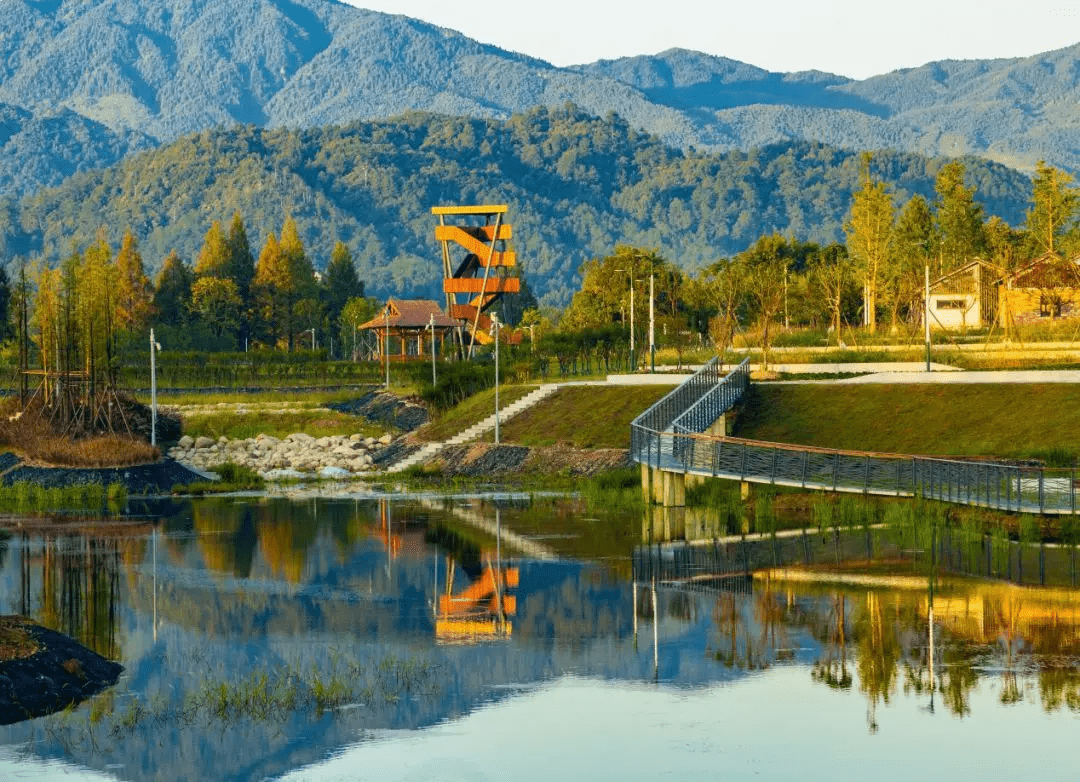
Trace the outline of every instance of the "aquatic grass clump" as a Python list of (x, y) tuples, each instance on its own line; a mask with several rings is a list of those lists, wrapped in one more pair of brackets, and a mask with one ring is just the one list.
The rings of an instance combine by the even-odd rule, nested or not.
[(48, 512), (92, 514), (121, 512), (127, 497), (127, 489), (122, 483), (116, 482), (106, 485), (96, 482), (47, 487), (28, 481), (18, 481), (9, 485), (0, 485), (0, 508), (9, 512), (26, 513), (44, 513)]
[(635, 510), (641, 508), (644, 502), (640, 486), (640, 471), (635, 467), (598, 474), (585, 479), (579, 485), (579, 492), (589, 513), (602, 509), (611, 510)]
[(392, 704), (405, 695), (430, 696), (439, 692), (438, 666), (430, 661), (390, 656), (372, 665), (343, 661), (335, 654), (333, 663), (326, 667), (312, 667), (306, 674), (292, 664), (273, 669), (254, 670), (236, 680), (206, 680), (180, 698), (160, 693), (147, 699), (132, 697), (118, 707), (116, 693), (95, 700), (85, 717), (93, 725), (103, 725), (112, 738), (123, 738), (144, 727), (160, 728), (172, 725), (231, 723), (246, 721), (266, 723), (283, 722), (295, 713), (309, 712), (316, 718), (341, 707), (358, 701), (373, 708), (380, 704)]

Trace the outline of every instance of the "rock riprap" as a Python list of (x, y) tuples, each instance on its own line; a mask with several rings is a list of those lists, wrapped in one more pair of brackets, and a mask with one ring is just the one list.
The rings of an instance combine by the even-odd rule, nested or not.
[(378, 439), (357, 434), (328, 436), (317, 438), (304, 433), (293, 433), (282, 439), (264, 434), (249, 439), (236, 439), (183, 436), (168, 454), (178, 461), (198, 469), (212, 470), (227, 462), (251, 468), (268, 480), (319, 475), (323, 477), (340, 478), (373, 470), (377, 454), (392, 443), (393, 436), (387, 433)]

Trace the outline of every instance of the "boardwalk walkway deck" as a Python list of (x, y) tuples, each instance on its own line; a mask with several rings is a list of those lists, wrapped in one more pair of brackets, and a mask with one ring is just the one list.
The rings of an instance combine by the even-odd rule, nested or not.
[(1077, 514), (1077, 470), (1032, 467), (988, 461), (964, 461), (924, 456), (847, 451), (747, 440), (706, 433), (713, 423), (739, 400), (750, 385), (746, 361), (722, 378), (714, 360), (636, 419), (631, 426), (631, 457), (646, 468), (670, 476), (706, 476), (754, 483), (873, 495), (925, 498), (1004, 511), (1049, 514)]

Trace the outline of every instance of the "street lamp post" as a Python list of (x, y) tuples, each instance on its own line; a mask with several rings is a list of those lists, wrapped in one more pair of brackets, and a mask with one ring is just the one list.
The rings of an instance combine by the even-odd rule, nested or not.
[(500, 440), (499, 417), (499, 337), (500, 323), (496, 313), (492, 313), (491, 316), (495, 341), (495, 416), (494, 443), (499, 444)]
[(434, 315), (432, 312), (429, 316), (429, 328), (431, 332), (431, 346), (432, 368), (432, 382), (433, 386), (437, 385), (436, 366), (436, 358), (435, 353), (436, 349), (435, 340), (435, 330)]
[(924, 294), (924, 329), (925, 345), (926, 367), (927, 372), (931, 372), (931, 349), (930, 326), (930, 308), (929, 297), (930, 293), (929, 276), (929, 265), (927, 264), (924, 270), (924, 281), (925, 285)]
[(651, 372), (655, 374), (655, 324), (654, 303), (655, 299), (654, 290), (654, 283), (655, 275), (650, 273), (650, 290), (649, 313), (650, 322), (649, 327), (649, 346), (650, 352)]
[(629, 337), (630, 361), (631, 371), (636, 370), (635, 353), (634, 314), (635, 298), (633, 269), (630, 270), (616, 269), (616, 271), (625, 271), (628, 273), (630, 285), (630, 333)]
[(155, 340), (154, 330), (151, 327), (150, 334), (151, 382), (151, 446), (156, 448), (157, 401), (156, 392), (156, 352), (160, 350), (160, 346)]

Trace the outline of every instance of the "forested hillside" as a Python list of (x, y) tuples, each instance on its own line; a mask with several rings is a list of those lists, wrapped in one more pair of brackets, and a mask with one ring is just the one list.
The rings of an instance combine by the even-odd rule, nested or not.
[[(369, 294), (437, 295), (441, 268), (430, 207), (437, 204), (483, 202), (509, 203), (519, 261), (532, 288), (545, 303), (565, 305), (580, 281), (575, 277), (584, 260), (609, 253), (617, 243), (653, 248), (687, 269), (742, 251), (763, 235), (775, 232), (820, 244), (839, 240), (858, 177), (858, 153), (802, 142), (726, 154), (684, 153), (636, 131), (616, 116), (602, 121), (570, 106), (555, 111), (539, 108), (505, 121), (453, 118), (416, 113), (397, 119), (302, 131), (265, 130), (250, 126), (193, 134), (160, 149), (142, 153), (104, 171), (78, 174), (63, 185), (20, 200), (0, 201), (0, 250), (8, 260), (43, 255), (53, 261), (94, 239), (102, 228), (113, 246), (130, 227), (152, 273), (173, 248), (192, 263), (212, 220), (227, 221), (239, 211), (256, 247), (291, 214), (317, 269), (324, 268), (336, 240), (349, 246)], [(974, 159), (966, 161), (967, 177), (984, 209), (1015, 225), (1022, 222), (1031, 187), (1024, 174)], [(934, 177), (944, 161), (884, 151), (874, 156), (872, 172), (890, 185), (897, 205), (916, 193), (932, 197)]]
[(681, 49), (563, 69), (420, 21), (323, 0), (0, 0), (0, 100), (26, 116), (3, 123), (17, 132), (0, 138), (0, 194), (27, 194), (76, 170), (107, 164), (149, 144), (168, 143), (187, 133), (241, 124), (268, 127), (306, 128), (397, 116), (411, 110), (502, 120), (536, 106), (558, 107), (569, 101), (598, 117), (616, 112), (630, 125), (680, 149), (733, 150), (804, 141), (858, 149), (888, 148), (931, 155), (977, 155), (1029, 171), (1040, 158), (1067, 170), (1080, 171), (1079, 46), (1020, 59), (937, 63), (859, 81), (822, 73), (775, 73), (724, 58)]

